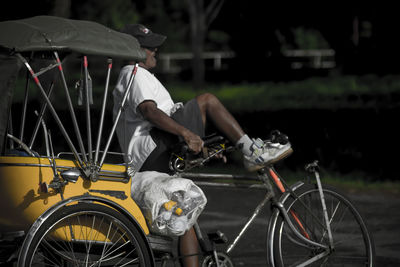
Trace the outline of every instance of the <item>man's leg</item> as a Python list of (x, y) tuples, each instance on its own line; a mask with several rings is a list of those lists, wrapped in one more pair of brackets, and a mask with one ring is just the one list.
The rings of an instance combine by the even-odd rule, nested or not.
[(234, 144), (245, 134), (241, 127), (236, 120), (220, 101), (217, 97), (210, 93), (206, 93), (196, 97), (202, 116), (203, 123), (206, 124), (207, 117), (211, 119), (216, 127)]
[[(198, 241), (193, 227), (187, 231), (184, 235), (179, 238), (179, 248), (180, 256), (184, 256), (181, 260), (182, 265), (185, 267), (198, 267), (199, 265), (198, 252), (199, 254), (198, 247)], [(195, 253), (195, 256), (191, 256), (185, 257), (185, 255), (194, 255)]]
[(246, 135), (236, 120), (223, 105), (216, 96), (206, 93), (196, 97), (200, 109), (203, 122), (205, 126), (207, 117), (211, 119), (216, 127), (234, 144), (239, 148), (240, 148), (244, 156), (244, 166), (250, 171), (255, 171), (261, 169), (267, 164), (274, 163), (284, 158), (292, 153), (290, 143), (282, 144), (278, 143), (266, 142), (259, 140), (254, 141)]

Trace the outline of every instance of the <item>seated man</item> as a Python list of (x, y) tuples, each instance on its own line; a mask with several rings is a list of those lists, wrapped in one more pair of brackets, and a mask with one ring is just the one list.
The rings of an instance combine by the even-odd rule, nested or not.
[[(238, 123), (218, 99), (213, 95), (208, 93), (200, 95), (186, 103), (183, 107), (182, 103), (174, 103), (165, 87), (159, 81), (149, 70), (155, 67), (157, 62), (155, 57), (158, 47), (162, 45), (166, 37), (160, 34), (154, 33), (143, 25), (135, 24), (125, 26), (121, 31), (137, 38), (146, 55), (145, 61), (139, 62), (139, 67), (132, 85), (131, 91), (126, 102), (125, 110), (117, 127), (118, 138), (123, 151), (128, 156), (127, 160), (130, 166), (137, 171), (150, 171), (169, 172), (170, 147), (181, 140), (185, 141), (190, 149), (195, 153), (199, 153), (202, 148), (206, 121), (211, 120), (219, 131), (223, 134), (242, 151), (244, 158), (244, 165), (251, 172), (262, 168), (266, 165), (277, 161), (289, 155), (292, 151), (289, 143), (283, 145), (278, 143), (262, 142), (256, 142), (246, 135)], [(134, 67), (134, 62), (122, 68), (113, 94), (114, 98), (114, 116), (116, 114)], [(197, 240), (193, 228), (180, 238), (180, 255), (188, 255), (198, 253)], [(196, 256), (182, 258), (184, 266), (198, 266), (198, 260)]]

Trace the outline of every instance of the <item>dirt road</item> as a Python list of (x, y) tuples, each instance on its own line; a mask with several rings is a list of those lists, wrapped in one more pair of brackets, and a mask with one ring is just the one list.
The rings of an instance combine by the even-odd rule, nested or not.
[[(377, 266), (400, 266), (400, 196), (391, 195), (387, 195), (377, 192), (345, 192), (359, 209), (366, 221), (375, 241), (377, 260)], [(246, 220), (252, 213), (257, 203), (263, 198), (264, 191), (256, 189), (246, 189), (226, 188), (202, 186), (208, 198), (208, 203), (206, 208), (200, 218), (200, 222), (203, 232), (211, 232), (216, 230), (220, 230), (225, 233), (229, 240), (230, 244)], [(266, 261), (266, 231), (268, 222), (269, 210), (267, 207), (259, 216), (255, 222), (249, 229), (244, 239), (241, 240), (231, 253), (235, 266), (267, 266)]]

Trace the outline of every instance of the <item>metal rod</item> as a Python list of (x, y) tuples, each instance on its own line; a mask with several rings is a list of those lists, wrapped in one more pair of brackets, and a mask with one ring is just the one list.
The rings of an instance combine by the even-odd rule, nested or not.
[[(42, 124), (43, 131), (45, 140), (46, 152), (47, 157), (50, 157), (49, 141), (48, 137), (48, 133), (46, 125), (43, 119), (39, 118), (40, 119), (40, 123)], [(35, 110), (35, 114), (39, 117), (39, 113)], [(29, 147), (30, 149), (32, 148), (30, 147)]]
[(51, 156), (51, 161), (49, 156), (50, 165), (52, 166), (52, 168), (54, 177), (53, 180), (60, 180), (57, 178), (59, 178), (58, 176), (56, 163), (54, 155), (54, 150), (51, 135), (50, 129), (47, 133), (48, 134), (48, 138), (50, 146)]
[(301, 240), (306, 243), (311, 245), (314, 246), (326, 249), (329, 247), (327, 246), (313, 241), (309, 239), (308, 239), (301, 234), (299, 232), (293, 224), (290, 218), (289, 217), (288, 212), (285, 208), (283, 204), (280, 202), (276, 202), (275, 205), (280, 211), (285, 221), (294, 234)]
[(21, 120), (20, 135), (19, 139), (23, 142), (25, 123), (26, 115), (27, 105), (29, 93), (29, 85), (30, 81), (29, 76), (29, 71), (27, 71), (26, 76), (25, 93), (23, 105), (23, 108), (21, 116)]
[[(62, 202), (64, 199), (63, 195), (63, 191), (61, 188), (62, 184), (60, 182), (60, 178), (58, 174), (57, 169), (56, 161), (54, 155), (54, 150), (51, 135), (50, 131), (48, 131), (48, 137), (50, 145), (51, 155), (51, 161), (49, 157), (49, 161), (50, 161), (53, 171), (53, 174), (54, 176), (51, 182), (50, 181), (50, 186), (53, 182), (55, 185), (55, 187), (53, 187), (60, 195)], [(70, 224), (70, 229), (72, 229), (71, 226)]]
[(100, 143), (102, 135), (103, 126), (104, 120), (105, 111), (107, 99), (108, 89), (109, 85), (110, 75), (112, 67), (112, 59), (108, 59), (107, 61), (108, 63), (108, 67), (106, 81), (105, 89), (103, 99), (102, 107), (101, 112), (100, 123), (99, 128), (97, 141), (95, 154), (95, 158), (94, 161), (96, 165), (98, 162), (98, 158), (100, 147)]
[(257, 184), (235, 183), (231, 183), (213, 182), (208, 182), (198, 181), (194, 181), (195, 184), (199, 186), (218, 187), (237, 188), (257, 189), (265, 190), (265, 186), (262, 184)]
[(318, 254), (304, 262), (296, 266), (299, 267), (310, 266), (310, 264), (315, 262), (327, 256), (331, 253), (328, 249), (327, 251), (324, 251)]
[(24, 57), (21, 54), (17, 53), (16, 55), (24, 64), (31, 74), (40, 91), (48, 106), (52, 114), (62, 133), (75, 157), (78, 162), (79, 165), (83, 168), (84, 166), (82, 161), (69, 136), (64, 127), (52, 104), (43, 88), (39, 80), (35, 74), (31, 67)]
[(86, 111), (86, 121), (87, 127), (88, 153), (90, 165), (93, 161), (93, 160), (92, 153), (93, 155), (92, 146), (91, 127), (90, 105), (89, 100), (90, 102), (89, 95), (88, 76), (88, 65), (87, 56), (83, 56), (84, 66), (85, 85)]
[[(12, 112), (10, 107), (9, 116), (8, 129), (8, 133), (12, 135), (13, 135), (13, 131), (12, 116)], [(14, 140), (12, 139), (10, 139), (10, 149), (14, 149)]]
[(103, 164), (110, 145), (111, 143), (112, 138), (115, 132), (117, 124), (118, 123), (127, 98), (131, 89), (133, 82), (134, 79), (136, 75), (137, 67), (138, 69), (138, 64), (135, 64), (134, 69), (133, 67), (132, 73), (130, 79), (128, 83), (128, 86), (125, 92), (122, 100), (116, 117), (113, 125), (108, 139), (99, 165), (100, 170)]
[(252, 215), (247, 221), (245, 225), (243, 227), (240, 232), (236, 237), (234, 241), (229, 246), (227, 250), (226, 251), (227, 254), (229, 254), (239, 241), (244, 234), (248, 229), (251, 224), (254, 220), (265, 205), (273, 196), (272, 192), (267, 192), (267, 193), (264, 198), (258, 205), (254, 211)]
[(238, 179), (256, 181), (260, 181), (260, 180), (257, 176), (245, 175), (224, 174), (201, 173), (181, 173), (179, 174), (181, 177), (188, 178), (197, 178), (216, 179)]
[[(32, 136), (29, 145), (28, 145), (31, 150), (35, 141), (40, 124), (40, 123), (43, 119), (44, 114), (47, 107), (47, 103), (45, 101), (42, 105), (40, 113), (38, 115), (37, 113), (38, 117)], [(47, 95), (49, 99), (51, 95), (54, 87), (54, 82), (52, 82), (49, 90)], [(45, 138), (47, 138), (46, 136)]]
[(195, 229), (196, 236), (198, 240), (200, 246), (205, 252), (207, 248), (207, 247), (204, 237), (202, 233), (199, 225), (197, 221), (196, 221), (194, 225), (193, 224), (194, 231)]
[(58, 68), (59, 68), (61, 78), (66, 96), (68, 106), (73, 124), (74, 129), (77, 137), (79, 147), (85, 163), (87, 163), (87, 161), (86, 152), (84, 147), (83, 142), (79, 128), (71, 99), (66, 81), (61, 63), (57, 52), (53, 52), (56, 59), (59, 64)]
[(25, 150), (30, 156), (35, 157), (37, 156), (28, 148), (28, 146), (19, 139), (15, 137), (10, 134), (7, 134), (7, 137), (19, 144), (21, 148)]
[(333, 245), (333, 239), (331, 230), (331, 226), (330, 221), (328, 217), (328, 214), (325, 199), (324, 195), (320, 178), (319, 174), (316, 170), (315, 172), (315, 177), (317, 182), (318, 190), (320, 195), (321, 203), (323, 210), (324, 218), (326, 225), (330, 246), (333, 250), (334, 243)]

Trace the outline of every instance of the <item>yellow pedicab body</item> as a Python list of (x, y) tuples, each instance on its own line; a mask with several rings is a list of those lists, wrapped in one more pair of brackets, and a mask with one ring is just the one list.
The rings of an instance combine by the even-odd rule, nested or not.
[[(50, 184), (54, 177), (52, 168), (48, 158), (23, 157), (0, 157), (0, 228), (2, 232), (6, 232), (22, 230), (28, 230), (35, 220), (48, 209), (62, 200), (61, 195), (50, 188), (45, 192), (46, 185)], [(64, 200), (65, 199), (86, 194), (109, 199), (128, 211), (137, 221), (147, 236), (149, 232), (144, 216), (139, 208), (130, 196), (131, 189), (129, 180), (123, 178), (125, 171), (125, 166), (109, 164), (104, 164), (102, 169), (100, 175), (120, 176), (120, 181), (109, 181), (100, 179), (96, 182), (92, 182), (86, 179), (80, 177), (76, 183), (68, 183), (62, 190)], [(70, 160), (56, 159), (57, 170), (60, 171), (75, 167), (74, 162)], [(94, 239), (104, 240), (103, 233), (97, 233)], [(84, 228), (84, 222), (80, 222), (79, 227)], [(64, 232), (61, 236), (66, 236)]]

